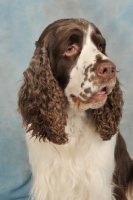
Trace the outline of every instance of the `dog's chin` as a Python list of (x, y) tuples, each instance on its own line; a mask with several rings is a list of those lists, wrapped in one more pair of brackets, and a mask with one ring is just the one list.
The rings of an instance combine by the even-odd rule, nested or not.
[(92, 98), (88, 99), (87, 101), (83, 101), (79, 99), (77, 100), (79, 101), (73, 102), (69, 102), (69, 104), (70, 108), (74, 110), (75, 111), (85, 111), (89, 109), (97, 109), (103, 106), (105, 103), (107, 99), (107, 94), (98, 94), (96, 95)]

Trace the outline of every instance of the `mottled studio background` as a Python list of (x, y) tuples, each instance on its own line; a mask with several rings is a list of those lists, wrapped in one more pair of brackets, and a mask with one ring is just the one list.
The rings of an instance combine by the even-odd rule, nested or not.
[(25, 135), (21, 123), (21, 118), (17, 112), (17, 96), (18, 90), (21, 84), (22, 74), (27, 67), (34, 51), (34, 42), (36, 41), (43, 30), (48, 24), (60, 18), (84, 18), (92, 22), (97, 26), (98, 26), (107, 41), (107, 54), (116, 65), (119, 71), (118, 75), (122, 84), (122, 89), (124, 93), (125, 104), (123, 112), (123, 119), (121, 123), (121, 131), (126, 140), (130, 154), (133, 158), (133, 75), (133, 0), (76, 0), (0, 0), (0, 200), (12, 200), (16, 199), (27, 200), (31, 181), (31, 175), (29, 166), (26, 146), (25, 141)]

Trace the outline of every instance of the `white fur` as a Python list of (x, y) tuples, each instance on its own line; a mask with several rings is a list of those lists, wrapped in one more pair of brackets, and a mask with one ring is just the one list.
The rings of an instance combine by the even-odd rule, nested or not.
[[(65, 92), (66, 96), (70, 96), (68, 95), (73, 94), (78, 97), (80, 93), (84, 93), (84, 89), (89, 88), (91, 89), (92, 93), (96, 92), (100, 89), (98, 85), (94, 84), (93, 82), (89, 82), (88, 79), (93, 75), (95, 75), (95, 73), (94, 72), (90, 72), (90, 69), (93, 68), (93, 67), (96, 62), (96, 56), (99, 55), (102, 57), (102, 60), (109, 60), (107, 56), (106, 56), (100, 52), (92, 41), (91, 39), (91, 35), (93, 30), (93, 27), (90, 25), (86, 33), (85, 32), (84, 44), (81, 52), (77, 61), (70, 74), (70, 79), (66, 89), (65, 88)], [(92, 67), (90, 67), (88, 72), (87, 75), (87, 79), (85, 82), (84, 80), (85, 76), (84, 74), (85, 70), (89, 65), (92, 65)], [(89, 93), (86, 95), (89, 97), (93, 94)], [(82, 82), (83, 83), (84, 81), (84, 83), (83, 87), (81, 87)], [(81, 96), (80, 98), (83, 100), (84, 100)]]
[[(65, 131), (69, 136), (68, 144), (62, 145), (57, 145), (47, 142), (39, 141), (39, 139), (31, 138), (31, 131), (27, 135), (27, 143), (29, 151), (29, 159), (33, 174), (33, 184), (31, 194), (33, 200), (110, 200), (114, 199), (112, 189), (113, 189), (112, 182), (112, 177), (115, 166), (114, 161), (114, 152), (116, 140), (116, 135), (109, 141), (102, 141), (100, 135), (95, 131), (95, 127), (92, 121), (91, 114), (89, 120), (84, 111), (75, 111), (67, 107), (68, 118), (67, 121), (67, 126), (65, 127)], [(90, 25), (89, 28), (85, 35), (83, 48), (77, 61), (70, 74), (70, 80), (65, 90), (65, 95), (69, 98), (70, 94), (77, 96), (84, 92), (84, 88), (91, 88), (92, 93), (99, 90), (99, 88), (91, 82), (84, 80), (85, 76), (85, 69), (91, 64), (95, 64), (96, 55), (100, 54), (103, 59), (109, 59), (99, 51), (93, 43), (90, 36), (93, 29)], [(88, 73), (87, 72), (88, 79), (94, 72)], [(74, 102), (70, 101), (70, 107), (73, 107)], [(84, 85), (82, 88), (81, 85), (84, 81)], [(86, 94), (90, 97), (90, 94)]]
[(30, 131), (27, 135), (27, 141), (29, 152), (29, 159), (31, 166), (33, 174), (33, 178), (32, 197), (35, 200), (110, 200), (114, 199), (112, 192), (112, 176), (114, 169), (114, 151), (116, 140), (116, 135), (109, 141), (103, 141), (99, 135), (95, 130), (95, 126), (93, 124), (91, 120), (91, 113), (90, 115), (90, 119), (87, 118), (85, 112), (76, 112), (68, 108), (68, 118), (65, 132), (69, 134), (69, 143), (64, 145), (56, 145), (52, 143), (47, 142), (39, 141), (39, 139), (31, 138), (31, 134)]

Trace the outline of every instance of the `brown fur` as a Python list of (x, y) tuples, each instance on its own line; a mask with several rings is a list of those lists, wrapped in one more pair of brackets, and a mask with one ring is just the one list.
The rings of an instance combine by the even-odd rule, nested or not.
[[(67, 143), (69, 139), (67, 134), (65, 132), (65, 127), (67, 118), (66, 107), (67, 101), (64, 95), (64, 89), (69, 80), (69, 74), (76, 59), (80, 53), (80, 49), (82, 49), (83, 42), (82, 38), (84, 29), (87, 29), (89, 22), (82, 20), (71, 19), (69, 20), (59, 20), (48, 26), (41, 35), (36, 44), (36, 49), (32, 59), (28, 68), (24, 73), (24, 82), (20, 89), (18, 102), (19, 110), (23, 118), (23, 123), (27, 131), (32, 130), (32, 136), (38, 137), (44, 141), (48, 140), (49, 141), (58, 144), (63, 144)], [(117, 78), (115, 86), (110, 95), (109, 94), (105, 105), (101, 108), (92, 110), (92, 114), (93, 120), (96, 126), (96, 130), (100, 135), (103, 140), (110, 140), (112, 136), (118, 132), (118, 128), (122, 115), (123, 98), (119, 82)], [(114, 192), (116, 200), (127, 200), (125, 193), (133, 188), (133, 163), (127, 151), (125, 143), (119, 132), (115, 151), (116, 169), (114, 173), (113, 181), (116, 185)], [(92, 35), (92, 39), (97, 48), (101, 48), (101, 52), (105, 54), (105, 47), (106, 43), (104, 39), (101, 35), (98, 29), (94, 26), (95, 30)], [(74, 42), (78, 43), (79, 47), (78, 53), (70, 58), (61, 55), (65, 49)], [(73, 33), (71, 38), (69, 34), (70, 30)], [(90, 92), (89, 88), (84, 92)], [(84, 83), (80, 84), (82, 88)], [(86, 111), (88, 114), (89, 110)]]
[(66, 118), (67, 118), (65, 106), (65, 102), (62, 90), (61, 90), (52, 74), (47, 54), (45, 47), (41, 48), (38, 47), (35, 51), (34, 55), (30, 63), (29, 67), (24, 73), (24, 83), (21, 88), (19, 94), (19, 103), (18, 101), (20, 111), (23, 117), (23, 122), (27, 129), (27, 131), (32, 130), (32, 136), (35, 136), (41, 138), (45, 141), (46, 137), (50, 141), (58, 144), (62, 144), (67, 143), (68, 139), (65, 133)]
[[(72, 19), (70, 20), (60, 20), (55, 22), (47, 27), (41, 35), (39, 39), (36, 44), (36, 49), (33, 57), (30, 63), (29, 67), (24, 73), (24, 82), (20, 90), (19, 95), (19, 99), (18, 103), (20, 112), (23, 118), (23, 122), (26, 127), (27, 131), (32, 130), (32, 135), (41, 138), (45, 141), (47, 139), (51, 142), (58, 144), (63, 144), (68, 142), (68, 137), (65, 132), (65, 128), (67, 116), (65, 106), (66, 108), (66, 103), (64, 95), (62, 89), (69, 80), (68, 73), (69, 75), (69, 61), (71, 67), (76, 57), (72, 57), (70, 61), (68, 58), (61, 57), (60, 49), (57, 50), (57, 46), (63, 41), (61, 36), (59, 39), (54, 40), (53, 34), (60, 35), (64, 33), (65, 37), (67, 38), (72, 26), (75, 32), (82, 36), (82, 29), (88, 28), (88, 22), (83, 20), (78, 20)], [(94, 121), (96, 125), (96, 129), (100, 134), (103, 140), (108, 140), (118, 131), (118, 127), (122, 114), (122, 108), (123, 102), (122, 97), (122, 93), (119, 86), (119, 81), (117, 81), (116, 85), (112, 92), (108, 97), (106, 104), (101, 108), (93, 110), (93, 115)], [(82, 42), (74, 34), (72, 40), (79, 40), (79, 46), (83, 47), (82, 46)], [(68, 62), (66, 72), (62, 65), (66, 62)], [(61, 82), (65, 80), (64, 73), (67, 78), (65, 83)], [(60, 55), (60, 61), (58, 64), (57, 59)], [(100, 35), (100, 32), (93, 33)], [(64, 78), (61, 80), (60, 80), (62, 76)], [(71, 20), (71, 26), (69, 25)], [(78, 29), (81, 29), (79, 33)], [(53, 54), (50, 54), (52, 50)], [(62, 67), (64, 71), (62, 73)]]
[(113, 90), (109, 95), (106, 102), (104, 106), (98, 109), (92, 110), (94, 120), (96, 127), (97, 132), (100, 134), (103, 140), (110, 140), (113, 135), (118, 132), (118, 128), (122, 115), (123, 98), (121, 89), (120, 88), (120, 84), (118, 80), (117, 79), (116, 84)]
[(104, 38), (102, 37), (101, 33), (96, 26), (92, 24), (94, 28), (95, 31), (91, 34), (93, 35), (91, 36), (93, 41), (96, 45), (99, 50), (100, 51), (104, 54), (107, 54), (105, 52), (106, 42)]
[[(23, 123), (26, 128), (27, 132), (32, 130), (32, 136), (36, 136), (45, 141), (47, 139), (51, 142), (58, 144), (63, 144), (68, 142), (68, 136), (65, 132), (65, 128), (67, 116), (66, 111), (66, 103), (64, 95), (62, 90), (67, 83), (69, 79), (67, 75), (70, 69), (69, 64), (71, 68), (73, 62), (76, 60), (75, 56), (70, 59), (61, 56), (64, 49), (63, 45), (70, 45), (72, 40), (78, 42), (82, 48), (82, 39), (80, 42), (80, 39), (83, 33), (81, 29), (88, 27), (88, 22), (81, 20), (77, 20), (73, 19), (67, 20), (59, 20), (53, 23), (46, 28), (41, 35), (39, 39), (36, 43), (36, 49), (33, 57), (28, 68), (24, 73), (24, 82), (19, 92), (19, 98), (18, 102), (19, 110), (23, 118)], [(70, 32), (73, 27), (73, 33), (72, 37), (68, 40)], [(61, 66), (67, 61), (67, 67), (66, 69)], [(61, 49), (57, 49), (58, 45), (63, 43)], [(63, 44), (65, 43), (64, 37), (67, 39), (65, 40), (70, 42), (67, 44)], [(75, 37), (75, 33), (79, 34), (79, 38)], [(58, 63), (57, 61), (60, 57), (60, 62)], [(71, 26), (69, 25), (71, 21)]]
[(126, 197), (127, 190), (131, 199), (133, 199), (133, 162), (129, 155), (127, 151), (126, 144), (123, 138), (119, 132), (117, 139), (117, 141), (115, 151), (115, 158), (116, 166), (113, 178), (113, 183), (116, 185), (114, 189), (114, 192), (116, 200), (128, 200)]

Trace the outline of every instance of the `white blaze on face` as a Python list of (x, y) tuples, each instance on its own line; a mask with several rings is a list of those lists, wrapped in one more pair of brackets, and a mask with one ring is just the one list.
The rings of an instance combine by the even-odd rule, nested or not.
[[(88, 30), (85, 32), (84, 37), (84, 42), (83, 47), (81, 51), (80, 55), (77, 61), (70, 74), (70, 79), (65, 91), (66, 96), (68, 97), (72, 94), (78, 97), (84, 101), (85, 99), (80, 96), (80, 94), (84, 94), (89, 98), (92, 94), (93, 93), (97, 92), (98, 88), (99, 89), (97, 85), (93, 84), (93, 81), (89, 81), (89, 78), (93, 75), (95, 75), (95, 72), (90, 71), (90, 70), (96, 62), (96, 55), (101, 55), (102, 58), (107, 60), (108, 59), (105, 55), (100, 52), (92, 41), (91, 39), (91, 35), (93, 30), (93, 26), (89, 25)], [(88, 88), (92, 91), (89, 93), (89, 91), (86, 95), (84, 91), (86, 89)], [(87, 70), (87, 73), (85, 73), (85, 70)]]

